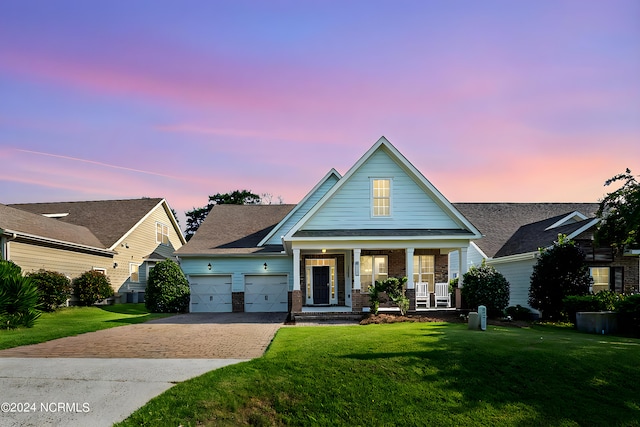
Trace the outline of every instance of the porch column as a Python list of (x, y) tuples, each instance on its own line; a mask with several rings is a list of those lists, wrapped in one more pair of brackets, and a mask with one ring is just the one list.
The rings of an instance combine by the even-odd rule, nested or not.
[(414, 265), (413, 260), (414, 252), (414, 248), (405, 248), (406, 256), (406, 265), (407, 285), (407, 289), (414, 289), (413, 274), (413, 267)]
[(352, 312), (361, 312), (364, 305), (368, 304), (368, 294), (369, 293), (365, 292), (367, 298), (365, 303), (364, 297), (365, 298), (361, 290), (361, 249), (353, 249), (353, 279), (352, 302)]
[(464, 274), (468, 271), (467, 259), (467, 255), (468, 247), (461, 247), (458, 252), (459, 256), (458, 265), (459, 263), (458, 280), (458, 286), (456, 290), (456, 308), (459, 309), (466, 307), (466, 304), (462, 301), (461, 294), (461, 290), (464, 286), (463, 279)]
[(293, 290), (291, 294), (291, 300), (289, 310), (294, 313), (301, 312), (302, 310), (302, 293), (300, 287), (301, 276), (300, 275), (300, 249), (293, 249)]
[(353, 249), (353, 275), (354, 279), (353, 282), (353, 287), (356, 291), (361, 289), (360, 268), (361, 267), (360, 262), (361, 249)]

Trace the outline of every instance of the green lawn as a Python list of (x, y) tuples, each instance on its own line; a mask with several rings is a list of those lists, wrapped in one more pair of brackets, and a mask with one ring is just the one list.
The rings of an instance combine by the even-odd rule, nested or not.
[(43, 313), (33, 328), (21, 328), (13, 330), (0, 330), (0, 349), (9, 348), (48, 341), (54, 339), (130, 324), (145, 322), (156, 318), (167, 317), (167, 314), (152, 314), (148, 312), (143, 304), (118, 304), (118, 305), (99, 307), (72, 307), (60, 309), (53, 313)]
[(264, 357), (217, 370), (177, 385), (151, 401), (119, 426), (291, 425), (346, 426), (475, 426), (480, 425), (503, 426), (640, 426), (640, 339), (581, 334), (572, 330), (539, 326), (522, 329), (490, 326), (486, 332), (467, 330), (463, 324), (423, 323), (337, 327), (309, 327), (281, 328)]

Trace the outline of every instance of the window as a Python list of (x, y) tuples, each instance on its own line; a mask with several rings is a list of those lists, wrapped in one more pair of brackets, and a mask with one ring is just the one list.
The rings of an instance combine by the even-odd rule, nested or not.
[(377, 217), (387, 217), (391, 216), (391, 179), (372, 179), (372, 216)]
[(165, 245), (169, 245), (169, 230), (168, 226), (158, 222), (157, 224), (156, 222), (156, 242)]
[(592, 292), (595, 293), (605, 290), (608, 290), (610, 287), (610, 271), (609, 267), (590, 267), (590, 274), (593, 279)]
[(376, 281), (382, 281), (388, 279), (388, 257), (385, 255), (379, 255), (375, 256), (360, 256), (361, 268), (360, 270), (361, 274), (361, 288), (362, 292), (367, 292), (369, 287)]
[(435, 280), (435, 255), (414, 255), (413, 260), (413, 279), (414, 283), (428, 283), (428, 292), (435, 292), (434, 286)]
[(130, 263), (129, 265), (130, 275), (130, 281), (138, 283), (139, 281), (139, 265), (134, 263)]

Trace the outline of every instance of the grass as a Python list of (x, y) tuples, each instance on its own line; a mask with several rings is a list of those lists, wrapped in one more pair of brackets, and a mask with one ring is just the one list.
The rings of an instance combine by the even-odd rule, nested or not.
[(165, 314), (153, 314), (148, 312), (143, 304), (118, 304), (118, 305), (98, 307), (74, 307), (62, 308), (52, 313), (43, 313), (33, 328), (21, 328), (13, 330), (0, 330), (0, 350), (24, 345), (39, 343), (59, 338), (130, 324), (140, 323), (154, 319), (169, 316)]
[(479, 425), (496, 426), (640, 426), (640, 339), (581, 334), (572, 330), (552, 327), (513, 328), (489, 327), (486, 332), (470, 331), (462, 324), (429, 323), (403, 323), (399, 324), (341, 327), (309, 327), (281, 328), (264, 357), (217, 370), (177, 385), (151, 401), (118, 426), (180, 425), (184, 426), (289, 425), (345, 426), (475, 426)]

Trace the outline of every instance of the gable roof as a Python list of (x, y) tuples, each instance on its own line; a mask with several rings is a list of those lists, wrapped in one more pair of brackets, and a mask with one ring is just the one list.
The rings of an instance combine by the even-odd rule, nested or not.
[(311, 209), (324, 194), (322, 192), (324, 187), (329, 185), (333, 186), (336, 182), (340, 180), (342, 177), (333, 167), (314, 187), (289, 213), (285, 218), (283, 218), (277, 226), (273, 228), (269, 234), (259, 242), (258, 246), (261, 246), (265, 244), (278, 233), (286, 234), (293, 225)]
[(90, 230), (85, 227), (62, 222), (56, 219), (49, 218), (23, 210), (0, 204), (0, 229), (5, 234), (16, 234), (33, 239), (42, 240), (67, 244), (84, 246), (97, 249), (104, 251), (105, 246)]
[[(285, 236), (285, 240), (291, 240), (296, 238), (305, 237), (304, 233), (298, 234), (304, 227), (341, 189), (347, 185), (352, 177), (377, 153), (382, 151), (392, 159), (421, 189), (460, 229), (465, 231), (464, 238), (469, 239), (480, 238), (481, 234), (470, 221), (461, 214), (457, 210), (422, 174), (418, 169), (414, 166), (383, 136), (358, 160), (340, 180), (323, 196)], [(454, 238), (461, 235), (456, 231), (449, 234)], [(434, 227), (425, 226), (426, 230)]]
[(565, 220), (568, 215), (564, 214), (520, 227), (500, 249), (495, 255), (495, 258), (504, 257), (512, 255), (534, 252), (541, 248), (550, 247), (557, 239), (559, 234), (563, 234), (571, 238), (592, 227), (599, 221), (597, 218), (583, 219), (576, 222), (572, 222), (556, 225), (559, 221)]
[[(484, 237), (474, 242), (487, 258), (493, 258), (500, 250), (522, 226), (535, 223), (555, 217), (557, 221), (571, 212), (579, 212), (589, 217), (595, 215), (599, 205), (595, 203), (454, 203), (455, 207), (478, 228)], [(557, 239), (558, 230), (551, 232)], [(550, 222), (547, 226), (554, 225)]]
[[(124, 237), (155, 208), (160, 204), (164, 204), (167, 211), (166, 201), (161, 198), (142, 198), (140, 199), (111, 200), (43, 203), (13, 204), (8, 206), (40, 215), (55, 215), (55, 220), (64, 223), (82, 226), (88, 229), (103, 243), (103, 247), (112, 248)], [(172, 214), (167, 213), (175, 228), (179, 231)], [(182, 232), (177, 233), (183, 239)]]
[(213, 207), (195, 234), (188, 242), (174, 253), (180, 256), (214, 254), (242, 254), (265, 253), (280, 253), (283, 249), (282, 244), (259, 246), (260, 242), (294, 209), (296, 205), (289, 204), (277, 205), (244, 205), (222, 204)]

